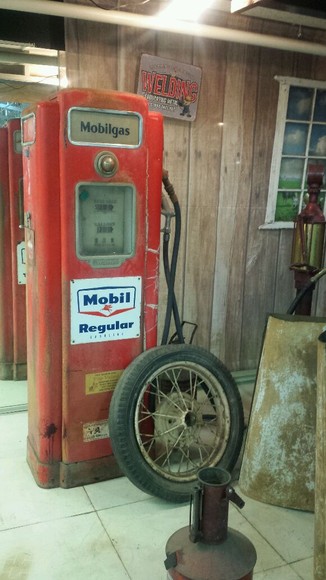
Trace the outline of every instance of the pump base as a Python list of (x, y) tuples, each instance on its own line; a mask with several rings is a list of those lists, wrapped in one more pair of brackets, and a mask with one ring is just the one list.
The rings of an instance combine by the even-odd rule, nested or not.
[(49, 463), (45, 463), (41, 462), (34, 449), (28, 437), (27, 439), (27, 462), (29, 466), (33, 476), (38, 486), (44, 488), (52, 488), (59, 487), (60, 483), (60, 477), (59, 462)]
[(67, 464), (61, 461), (50, 464), (42, 463), (35, 452), (28, 438), (27, 440), (27, 461), (37, 485), (43, 488), (53, 488), (57, 487), (70, 488), (89, 484), (116, 478), (123, 475), (113, 455), (90, 460)]
[(255, 549), (251, 542), (239, 532), (228, 527), (227, 539), (219, 544), (205, 544), (201, 542), (194, 543), (189, 540), (189, 527), (187, 526), (174, 533), (169, 539), (166, 546), (167, 559), (165, 563), (168, 573), (168, 578), (175, 580), (187, 580), (203, 578), (210, 580), (229, 578), (236, 580), (251, 580), (253, 577), (253, 571), (257, 557)]
[(123, 474), (118, 465), (113, 455), (69, 464), (61, 462), (60, 465), (60, 486), (64, 488), (69, 488), (98, 482), (123, 476)]
[(22, 380), (26, 380), (27, 378), (27, 363), (14, 363), (13, 368), (13, 379), (17, 381)]
[(13, 380), (13, 364), (11, 363), (7, 363), (3, 362), (1, 363), (0, 364), (0, 380)]

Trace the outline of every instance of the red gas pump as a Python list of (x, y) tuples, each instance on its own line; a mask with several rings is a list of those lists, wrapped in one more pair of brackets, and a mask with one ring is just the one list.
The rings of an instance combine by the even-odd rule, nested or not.
[(21, 136), (20, 119), (13, 119), (8, 122), (8, 152), (9, 174), (10, 217), (11, 231), (12, 292), (13, 310), (13, 378), (16, 380), (26, 379), (27, 374), (26, 351), (26, 298), (25, 294), (26, 274), (25, 247), (25, 236), (23, 228), (19, 227), (23, 224), (23, 180), (22, 157)]
[(108, 91), (66, 90), (26, 111), (22, 120), (24, 155), (25, 221), (27, 253), (27, 312), (29, 413), (28, 460), (37, 483), (44, 487), (61, 486), (68, 487), (114, 477), (120, 473), (113, 456), (107, 428), (107, 417), (112, 392), (123, 370), (144, 350), (156, 344), (163, 135), (162, 116), (148, 112), (147, 100), (140, 96)]
[(5, 127), (0, 128), (0, 379), (13, 379), (13, 326), (12, 303), (12, 284), (11, 261), (10, 209), (9, 184), (8, 157), (8, 129)]

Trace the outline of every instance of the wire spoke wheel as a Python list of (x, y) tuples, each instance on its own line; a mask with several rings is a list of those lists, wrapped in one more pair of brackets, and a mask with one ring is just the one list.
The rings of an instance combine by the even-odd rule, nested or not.
[(120, 467), (133, 483), (148, 493), (173, 501), (187, 501), (196, 482), (198, 469), (219, 465), (229, 470), (233, 468), (241, 448), (243, 433), (243, 411), (240, 395), (231, 374), (218, 359), (203, 349), (189, 345), (169, 345), (155, 348), (145, 352), (135, 359), (123, 373), (117, 385), (110, 405), (109, 430), (113, 450)]
[(146, 462), (160, 475), (172, 481), (192, 481), (200, 467), (204, 465), (216, 465), (225, 452), (230, 432), (230, 413), (226, 397), (218, 380), (205, 369), (195, 363), (181, 364), (170, 363), (153, 374), (140, 392), (136, 404), (136, 411), (134, 419), (134, 429), (140, 451)]

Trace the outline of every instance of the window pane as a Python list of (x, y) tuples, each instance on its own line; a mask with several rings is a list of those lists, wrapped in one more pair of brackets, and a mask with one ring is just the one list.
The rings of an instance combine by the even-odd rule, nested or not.
[(313, 89), (309, 88), (297, 87), (291, 87), (289, 93), (287, 116), (288, 119), (301, 120), (310, 120), (311, 116), (312, 107), (313, 99)]
[(326, 156), (326, 125), (322, 125), (314, 124), (312, 128), (310, 143), (309, 148), (309, 155), (318, 156)]
[(279, 191), (277, 196), (277, 200), (275, 217), (275, 221), (293, 221), (297, 215), (299, 210), (300, 196), (300, 191)]
[(284, 136), (283, 149), (282, 153), (286, 155), (305, 155), (309, 124), (290, 123), (286, 123)]
[(314, 114), (313, 120), (316, 121), (322, 121), (326, 122), (326, 90), (317, 90), (316, 95), (316, 100)]
[(278, 189), (301, 189), (303, 176), (304, 166), (304, 159), (294, 158), (283, 158), (281, 164), (279, 182)]

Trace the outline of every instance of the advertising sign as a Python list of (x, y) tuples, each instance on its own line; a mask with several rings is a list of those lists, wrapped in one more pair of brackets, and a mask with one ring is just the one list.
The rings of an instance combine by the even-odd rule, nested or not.
[(76, 344), (128, 339), (138, 337), (140, 333), (141, 295), (141, 277), (123, 277), (121, 278), (104, 278), (72, 280), (70, 284), (71, 292), (71, 344)]
[(141, 58), (137, 93), (144, 96), (148, 100), (150, 110), (159, 112), (165, 116), (187, 121), (194, 121), (196, 117), (202, 73), (201, 68), (191, 65), (146, 54), (143, 54)]

